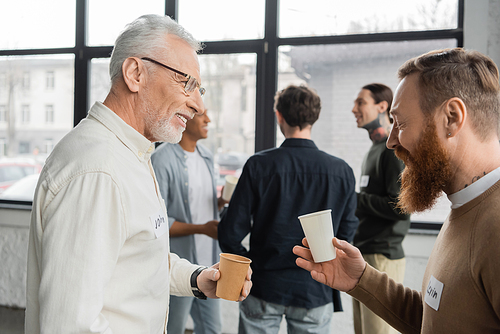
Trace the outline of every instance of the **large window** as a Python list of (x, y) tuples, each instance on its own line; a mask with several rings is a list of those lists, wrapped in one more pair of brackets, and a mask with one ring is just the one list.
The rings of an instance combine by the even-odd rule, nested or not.
[[(3, 73), (4, 83), (0, 92), (0, 136), (2, 140), (0, 144), (0, 168), (14, 168), (27, 161), (34, 166), (42, 165), (53, 147), (52, 143), (48, 151), (47, 137), (52, 137), (56, 143), (73, 127), (74, 65), (73, 55), (57, 54), (59, 55), (29, 56), (0, 56), (0, 73)], [(38, 173), (41, 168), (31, 168), (32, 173)], [(17, 174), (23, 178), (29, 174), (25, 174)], [(8, 186), (4, 184), (2, 191)], [(9, 185), (14, 183), (9, 181)]]
[(117, 36), (124, 27), (138, 17), (144, 14), (165, 14), (165, 2), (160, 0), (142, 0), (139, 2), (136, 0), (87, 0), (88, 8), (88, 17), (85, 18), (88, 24), (87, 43), (88, 46), (108, 46), (113, 45)]
[(56, 48), (75, 47), (76, 18), (75, 13), (76, 0), (16, 0), (2, 3), (2, 9), (0, 12), (0, 30), (2, 33), (0, 40), (0, 50), (44, 49), (49, 48)]
[(203, 85), (207, 90), (204, 101), (210, 120), (208, 138), (200, 142), (211, 150), (214, 154), (216, 171), (218, 175), (218, 191), (224, 184), (226, 175), (239, 175), (244, 164), (250, 155), (254, 154), (255, 140), (256, 62), (256, 54), (219, 54), (215, 55), (200, 55), (200, 67), (203, 74)]
[(197, 38), (204, 41), (218, 41), (237, 40), (260, 39), (264, 38), (265, 8), (265, 0), (254, 0), (244, 3), (231, 0), (218, 0), (214, 1), (198, 0), (190, 0), (188, 1), (179, 1), (178, 17), (178, 22), (191, 32)]
[[(47, 157), (41, 153), (45, 151), (45, 138), (49, 135), (54, 136), (58, 142), (73, 126), (74, 62), (72, 55), (46, 55), (44, 56), (0, 56), (0, 72), (5, 74), (5, 87), (0, 92), (1, 117), (0, 122), (0, 137), (6, 138), (5, 144), (6, 148), (3, 152), (3, 156), (14, 159), (23, 154), (43, 161)], [(55, 85), (55, 77), (59, 77), (60, 85)], [(51, 124), (50, 130), (45, 126)], [(19, 149), (22, 141), (23, 148)]]
[[(22, 0), (12, 2), (0, 14), (0, 27), (9, 32), (0, 41), (0, 136), (2, 140), (0, 154), (10, 157), (20, 153), (45, 157), (61, 137), (83, 118), (94, 101), (103, 101), (110, 87), (108, 66), (114, 40), (125, 25), (140, 15), (148, 13), (166, 14), (174, 18), (206, 45), (200, 55), (201, 81), (208, 91), (204, 99), (210, 119), (209, 138), (203, 142), (213, 151), (221, 172), (225, 167), (235, 173), (250, 155), (257, 151), (277, 146), (283, 139), (275, 122), (273, 108), (275, 91), (291, 83), (305, 83), (317, 90), (322, 98), (323, 110), (318, 123), (313, 127), (313, 138), (320, 148), (347, 161), (359, 179), (362, 159), (370, 144), (365, 132), (356, 128), (351, 111), (353, 101), (360, 87), (369, 82), (383, 82), (394, 89), (397, 84), (396, 69), (409, 58), (436, 48), (463, 46), (463, 0), (418, 0), (410, 2), (395, 0), (354, 0), (350, 1), (330, 0), (301, 1), (297, 0), (262, 0), (248, 1), (218, 0), (145, 0), (138, 3), (131, 0)], [(441, 212), (435, 210), (413, 219), (441, 222), (448, 209), (445, 201)], [(22, 105), (29, 105), (29, 123), (20, 125), (27, 118)], [(113, 14), (118, 7), (120, 15)]]
[[(279, 64), (278, 89), (284, 88), (290, 84), (305, 84), (314, 89), (320, 95), (322, 103), (322, 109), (319, 120), (313, 127), (312, 137), (319, 148), (346, 161), (353, 168), (357, 181), (361, 176), (361, 167), (365, 154), (372, 144), (365, 129), (358, 129), (352, 112), (353, 104), (359, 91), (364, 85), (375, 82), (383, 83), (395, 90), (398, 84), (397, 71), (400, 65), (408, 59), (434, 49), (457, 47), (456, 39), (440, 39), (438, 40), (429, 40), (343, 44), (296, 46), (282, 46), (279, 50)], [(444, 199), (440, 204), (439, 209), (416, 216), (420, 221), (444, 221), (449, 210), (449, 206)], [(284, 139), (279, 132), (277, 145)]]
[(445, 29), (455, 29), (459, 26), (458, 17), (458, 0), (429, 0), (409, 1), (387, 0), (353, 0), (349, 1), (337, 0), (317, 0), (313, 1), (291, 0), (281, 0), (279, 10), (279, 25), (280, 37), (340, 35), (373, 33), (417, 31)]

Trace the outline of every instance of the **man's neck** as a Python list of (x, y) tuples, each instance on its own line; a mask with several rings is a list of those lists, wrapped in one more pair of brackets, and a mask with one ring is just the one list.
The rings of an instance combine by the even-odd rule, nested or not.
[(117, 86), (111, 88), (109, 93), (103, 102), (104, 105), (111, 110), (125, 122), (149, 140), (153, 142), (155, 138), (149, 138), (146, 132), (144, 120), (143, 116), (136, 112), (136, 110), (143, 110), (136, 100), (136, 95), (129, 93), (123, 88), (123, 84), (118, 83)]
[(309, 132), (309, 135), (303, 134), (295, 133), (290, 135), (285, 135), (285, 138), (288, 139), (293, 139), (291, 138), (300, 139), (307, 139), (311, 140), (311, 136)]
[[(473, 144), (467, 143), (467, 147), (457, 148), (453, 157), (454, 163), (452, 161), (452, 165), (455, 165), (454, 172), (451, 182), (443, 191), (447, 194), (452, 194), (466, 188), (492, 171), (500, 167), (500, 146), (497, 139), (482, 143), (480, 142)], [(463, 152), (468, 152), (466, 157)]]
[(179, 143), (179, 144), (184, 151), (190, 152), (194, 152), (196, 148), (197, 141), (195, 140), (190, 139), (189, 137), (184, 135)]
[(282, 131), (286, 139), (296, 138), (299, 139), (311, 139), (311, 126), (304, 127), (301, 131), (298, 126), (293, 128), (286, 126), (288, 127), (282, 127)]
[(386, 141), (388, 136), (387, 130), (383, 127), (382, 127), (378, 118), (376, 118), (376, 119), (369, 123), (363, 126), (363, 128), (367, 130), (370, 138), (373, 143), (378, 143), (384, 141)]

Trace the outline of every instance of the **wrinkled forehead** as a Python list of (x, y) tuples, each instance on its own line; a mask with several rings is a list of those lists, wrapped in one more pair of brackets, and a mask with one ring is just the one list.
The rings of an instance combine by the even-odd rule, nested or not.
[(200, 81), (200, 67), (199, 62), (198, 55), (194, 49), (185, 41), (179, 37), (175, 35), (168, 34), (166, 37), (166, 41), (168, 49), (167, 58), (169, 65), (196, 78), (199, 83)]
[(418, 103), (419, 101), (418, 76), (419, 75), (414, 74), (410, 74), (402, 79), (398, 85), (395, 91), (393, 102), (393, 108), (397, 108), (399, 104), (410, 103)]

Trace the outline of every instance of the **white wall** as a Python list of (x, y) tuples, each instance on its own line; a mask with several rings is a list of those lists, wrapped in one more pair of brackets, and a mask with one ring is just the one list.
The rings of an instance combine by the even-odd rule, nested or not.
[(485, 54), (492, 58), (495, 63), (500, 67), (500, 0), (464, 0), (464, 48), (469, 49), (473, 49)]
[(24, 209), (6, 209), (0, 208), (0, 305), (12, 307), (25, 307), (25, 300), (26, 272), (29, 226), (31, 211)]

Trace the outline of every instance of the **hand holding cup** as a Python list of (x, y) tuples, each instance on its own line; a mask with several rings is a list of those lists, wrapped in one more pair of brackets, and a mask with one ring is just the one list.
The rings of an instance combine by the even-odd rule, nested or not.
[[(225, 253), (220, 253), (220, 264), (219, 268), (220, 274), (220, 278), (217, 283), (216, 295), (220, 298), (232, 301), (241, 301), (241, 295), (245, 297), (249, 294), (248, 283), (245, 287), (246, 281), (250, 281), (249, 272), (251, 276), (250, 264), (251, 260), (245, 257), (233, 254)], [(248, 289), (245, 294), (245, 289)], [(251, 281), (250, 286), (251, 288)]]

